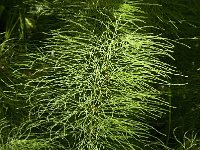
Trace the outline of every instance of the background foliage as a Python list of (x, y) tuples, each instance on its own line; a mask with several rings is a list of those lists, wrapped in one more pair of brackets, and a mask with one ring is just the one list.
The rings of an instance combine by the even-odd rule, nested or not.
[(1, 43), (0, 47), (0, 129), (1, 149), (5, 150), (12, 149), (16, 150), (20, 149), (71, 149), (75, 150), (128, 149), (193, 149), (199, 149), (199, 136), (198, 132), (199, 126), (199, 87), (198, 83), (199, 77), (199, 55), (198, 51), (199, 43), (198, 37), (199, 29), (199, 3), (195, 1), (169, 0), (134, 1), (130, 0), (125, 1), (119, 0), (69, 0), (63, 1), (59, 0), (17, 1), (4, 0), (0, 2), (0, 39)]

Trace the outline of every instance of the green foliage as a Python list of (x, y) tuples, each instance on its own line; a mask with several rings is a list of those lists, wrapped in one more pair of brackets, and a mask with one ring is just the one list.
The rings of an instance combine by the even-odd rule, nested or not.
[(182, 143), (181, 140), (177, 139), (176, 134), (175, 136), (175, 132), (176, 128), (174, 131), (174, 135), (176, 140), (179, 144), (180, 146), (175, 150), (199, 150), (200, 148), (200, 140), (197, 138), (198, 132), (195, 133), (194, 131), (190, 132), (191, 131), (188, 131), (184, 133)]
[(16, 150), (37, 150), (46, 149), (51, 150), (54, 148), (50, 146), (49, 143), (45, 142), (47, 141), (40, 140), (42, 141), (36, 140), (15, 140), (11, 141), (12, 142), (6, 144), (1, 147), (0, 146), (1, 150), (11, 150), (9, 149)]
[(152, 86), (158, 84), (169, 84), (166, 80), (173, 71), (170, 66), (160, 61), (159, 57), (168, 57), (173, 46), (167, 39), (149, 34), (144, 34), (137, 24), (141, 24), (142, 20), (142, 13), (134, 2), (119, 4), (116, 10), (116, 5), (110, 9), (112, 5), (102, 6), (103, 3), (96, 3), (75, 1), (71, 2), (55, 1), (52, 3), (47, 3), (40, 9), (44, 11), (40, 17), (49, 16), (55, 16), (54, 20), (58, 20), (47, 34), (45, 40), (41, 41), (42, 45), (33, 53), (26, 54), (28, 64), (33, 64), (29, 67), (33, 72), (25, 85), (25, 89), (32, 89), (28, 99), (32, 108), (29, 113), (30, 119), (28, 128), (32, 131), (29, 135), (34, 137), (42, 132), (44, 137), (50, 137), (50, 141), (57, 142), (58, 140), (64, 149), (142, 149), (150, 143), (149, 137), (156, 139), (156, 137), (151, 137), (149, 130), (153, 129), (147, 123), (146, 119), (161, 117), (166, 111), (168, 103), (163, 100), (159, 97), (160, 92)]
[[(172, 55), (176, 60), (172, 62), (168, 59), (164, 59), (164, 61), (169, 63), (176, 67), (179, 72), (185, 76), (172, 76), (170, 82), (175, 83), (188, 83), (182, 86), (171, 86), (172, 95), (171, 99), (172, 105), (176, 107), (175, 109), (172, 109), (171, 116), (171, 120), (164, 118), (159, 121), (162, 127), (157, 127), (164, 133), (170, 134), (169, 143), (169, 147), (175, 147), (175, 140), (172, 132), (177, 126), (181, 126), (181, 130), (178, 130), (176, 134), (181, 138), (181, 137), (186, 131), (199, 129), (199, 103), (199, 71), (196, 70), (200, 67), (199, 59), (200, 55), (199, 50), (199, 25), (200, 27), (199, 16), (200, 4), (198, 1), (168, 0), (152, 0), (148, 1), (149, 5), (145, 7), (142, 7), (144, 11), (149, 12), (147, 19), (148, 24), (152, 24), (162, 30), (153, 30), (154, 33), (161, 33), (164, 37), (168, 37), (174, 39), (180, 43), (184, 43), (187, 47), (180, 44), (175, 44), (174, 52)], [(169, 133), (168, 124), (171, 124), (171, 128)], [(165, 141), (165, 137), (162, 137), (163, 141)]]
[[(0, 70), (0, 110), (1, 118), (5, 117), (1, 124), (1, 150), (12, 149), (16, 150), (41, 149), (98, 150), (139, 149), (161, 149), (160, 147), (168, 149), (159, 138), (161, 134), (160, 130), (154, 129), (155, 125), (151, 126), (157, 118), (163, 117), (171, 109), (174, 93), (168, 94), (174, 88), (169, 86), (170, 77), (175, 73), (172, 66), (162, 61), (171, 59), (171, 53), (178, 41), (173, 43), (168, 37), (174, 39), (180, 36), (185, 28), (179, 30), (182, 24), (190, 26), (188, 22), (184, 22), (184, 13), (177, 13), (173, 8), (178, 8), (179, 12), (185, 11), (185, 3), (168, 1), (138, 1), (128, 0), (124, 1), (114, 0), (66, 0), (36, 1), (29, 0), (25, 1), (12, 1), (11, 6), (5, 0), (0, 6), (1, 19), (5, 27), (1, 29)], [(168, 137), (167, 143), (170, 139), (170, 129), (174, 127), (173, 118), (169, 114)], [(185, 136), (186, 142), (183, 148), (188, 148), (187, 144), (191, 145), (191, 141)], [(8, 14), (8, 19), (3, 17)]]
[[(168, 57), (173, 45), (166, 39), (146, 33), (139, 25), (144, 24), (143, 17), (143, 12), (139, 10), (136, 2), (122, 3), (116, 3), (112, 6), (112, 2), (106, 1), (102, 1), (98, 3), (79, 1), (64, 1), (44, 2), (35, 2), (30, 8), (30, 12), (37, 20), (28, 19), (26, 9), (20, 10), (16, 17), (17, 9), (12, 13), (7, 21), (5, 30), (4, 39), (1, 45), (2, 62), (2, 66), (7, 66), (3, 70), (1, 78), (1, 101), (3, 104), (2, 113), (6, 108), (6, 113), (1, 117), (6, 116), (10, 127), (2, 135), (4, 138), (2, 149), (40, 149), (55, 143), (59, 143), (57, 148), (64, 149), (140, 149), (148, 148), (151, 143), (150, 137), (156, 139), (156, 137), (152, 137), (149, 132), (153, 128), (148, 125), (147, 119), (161, 117), (169, 104), (159, 97), (160, 93), (153, 86), (157, 84), (169, 84), (166, 80), (173, 71), (170, 66), (160, 61), (160, 57)], [(27, 31), (34, 29), (36, 20), (38, 24), (37, 28), (39, 37), (27, 38), (33, 34)], [(12, 61), (8, 61), (7, 54), (12, 54)], [(18, 115), (16, 114), (20, 114), (20, 120), (14, 121)], [(17, 112), (14, 114), (10, 114), (10, 119), (7, 112)], [(6, 140), (6, 132), (9, 134)], [(40, 138), (46, 142), (40, 142)], [(51, 26), (47, 30), (46, 26)], [(11, 130), (14, 126), (15, 131)]]

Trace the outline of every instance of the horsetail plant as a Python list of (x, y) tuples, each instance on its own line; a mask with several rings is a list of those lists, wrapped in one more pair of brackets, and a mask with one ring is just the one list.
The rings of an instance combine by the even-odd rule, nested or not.
[[(39, 2), (35, 2), (36, 10), (40, 8), (40, 14), (39, 18), (53, 18), (54, 24), (40, 20), (44, 26), (49, 26), (49, 30), (44, 31), (40, 41), (37, 41), (36, 47), (31, 44), (28, 45), (30, 49), (22, 55), (23, 59), (14, 65), (19, 68), (13, 72), (16, 74), (24, 71), (29, 72), (26, 78), (26, 82), (23, 86), (26, 95), (22, 91), (21, 96), (25, 98), (27, 103), (29, 103), (29, 112), (28, 119), (22, 123), (20, 130), (23, 135), (19, 139), (15, 139), (16, 142), (22, 142), (20, 146), (27, 145), (31, 147), (31, 140), (35, 141), (39, 143), (44, 140), (51, 145), (57, 145), (56, 149), (83, 150), (117, 150), (122, 149), (126, 150), (145, 149), (150, 149), (152, 138), (163, 144), (155, 137), (150, 135), (150, 131), (155, 129), (149, 125), (147, 120), (160, 117), (167, 112), (168, 102), (160, 97), (160, 93), (155, 87), (158, 85), (167, 85), (169, 76), (174, 72), (173, 67), (159, 60), (162, 57), (169, 57), (173, 46), (167, 39), (148, 33), (145, 29), (150, 27), (144, 25), (144, 18), (145, 14), (140, 9), (138, 5), (139, 1), (135, 1), (129, 0), (125, 2), (104, 0), (99, 1), (87, 0), (80, 0), (68, 1), (54, 0), (51, 2), (43, 1)], [(44, 148), (44, 144), (38, 144), (40, 148)]]

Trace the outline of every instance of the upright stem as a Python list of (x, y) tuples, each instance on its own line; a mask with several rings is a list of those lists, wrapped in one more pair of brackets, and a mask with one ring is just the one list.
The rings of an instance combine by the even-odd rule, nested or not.
[(168, 145), (170, 135), (171, 127), (171, 114), (172, 116), (171, 111), (171, 101), (172, 95), (170, 86), (169, 84), (168, 93), (169, 106), (169, 110), (168, 123), (169, 121), (168, 126), (168, 133), (167, 138), (166, 145)]

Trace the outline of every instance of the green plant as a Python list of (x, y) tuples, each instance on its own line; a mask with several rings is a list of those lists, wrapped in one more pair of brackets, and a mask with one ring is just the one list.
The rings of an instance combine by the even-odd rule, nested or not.
[(94, 1), (71, 1), (67, 2), (59, 1), (55, 1), (52, 3), (46, 3), (42, 10), (44, 11), (43, 15), (54, 16), (55, 22), (53, 29), (47, 32), (46, 36), (38, 50), (33, 53), (26, 54), (28, 64), (32, 64), (29, 69), (33, 71), (25, 85), (25, 89), (30, 89), (29, 100), (31, 109), (29, 113), (30, 117), (27, 128), (32, 131), (30, 136), (37, 138), (37, 134), (44, 138), (49, 137), (51, 142), (58, 142), (62, 145), (64, 149), (86, 149), (90, 150), (95, 149), (144, 149), (149, 147), (151, 141), (150, 137), (156, 139), (156, 137), (152, 137), (149, 132), (153, 128), (148, 125), (147, 119), (160, 117), (167, 112), (168, 103), (159, 97), (160, 92), (153, 87), (159, 84), (168, 84), (167, 80), (173, 71), (169, 65), (160, 61), (160, 57), (170, 57), (169, 53), (174, 46), (165, 38), (145, 33), (145, 29), (138, 26), (144, 24), (142, 19), (144, 15), (137, 5), (136, 1), (132, 1), (121, 3), (116, 3), (112, 7), (112, 2), (107, 1), (106, 6), (103, 1), (95, 3)]
[(43, 140), (38, 140), (34, 139), (36, 140), (13, 140), (8, 143), (5, 144), (0, 147), (1, 149), (2, 150), (11, 150), (9, 149), (16, 150), (39, 150), (44, 149), (51, 150), (55, 149), (51, 146), (50, 146), (48, 142)]
[[(2, 85), (1, 100), (6, 103), (11, 112), (18, 110), (17, 113), (25, 111), (22, 118), (18, 123), (16, 128), (18, 132), (7, 138), (12, 139), (1, 147), (7, 149), (11, 146), (15, 149), (37, 149), (44, 148), (48, 149), (47, 145), (55, 145), (52, 149), (92, 150), (145, 149), (153, 149), (153, 145), (160, 145), (166, 147), (156, 136), (152, 136), (150, 131), (160, 133), (148, 123), (161, 117), (169, 111), (171, 107), (169, 103), (159, 95), (163, 94), (155, 87), (160, 86), (168, 86), (170, 77), (169, 76), (174, 73), (174, 69), (168, 64), (160, 60), (170, 57), (171, 51), (175, 47), (168, 39), (151, 33), (152, 26), (145, 26), (146, 15), (141, 9), (141, 2), (131, 0), (125, 1), (113, 0), (103, 0), (99, 1), (89, 0), (83, 0), (63, 1), (59, 0), (45, 1), (25, 1), (29, 9), (25, 9), (24, 4), (18, 17), (8, 26), (5, 34), (8, 40), (13, 41), (14, 49), (14, 56), (10, 62), (2, 63), (4, 67), (10, 66), (7, 71), (9, 76), (2, 74)], [(11, 43), (5, 42), (8, 47), (7, 50), (11, 50)], [(35, 17), (37, 21), (26, 16), (28, 14)], [(12, 121), (14, 115), (12, 113), (11, 126), (17, 125)], [(34, 29), (38, 33), (32, 33), (28, 31)], [(5, 55), (5, 43), (2, 50)]]
[(180, 146), (175, 150), (199, 150), (200, 148), (200, 140), (196, 137), (198, 137), (198, 132), (191, 131), (191, 132), (189, 131), (185, 132), (182, 140), (179, 140), (176, 136), (175, 132), (177, 128), (175, 128), (173, 132), (175, 139)]
[[(7, 123), (2, 124), (1, 128), (2, 128), (0, 135), (0, 139), (2, 144), (3, 145), (13, 138), (14, 134), (13, 130), (18, 130), (23, 123), (26, 119), (28, 112), (28, 105), (26, 101), (25, 102), (25, 97), (26, 91), (23, 90), (24, 84), (27, 78), (27, 73), (23, 67), (24, 66), (17, 66), (19, 61), (21, 63), (25, 60), (20, 56), (25, 53), (26, 53), (27, 49), (27, 45), (26, 38), (27, 35), (26, 30), (29, 29), (25, 27), (27, 26), (24, 21), (27, 17), (25, 6), (21, 1), (1, 1), (0, 3), (4, 9), (0, 18), (0, 50), (0, 119), (3, 119)], [(22, 139), (14, 138), (17, 140), (21, 140)]]
[[(167, 142), (168, 140), (168, 146), (172, 148), (176, 147), (173, 136), (172, 132), (175, 127), (180, 126), (182, 127), (182, 130), (177, 131), (176, 134), (182, 136), (186, 131), (190, 130), (194, 130), (199, 127), (199, 111), (198, 107), (199, 103), (199, 73), (196, 68), (199, 68), (199, 24), (199, 13), (200, 3), (196, 1), (170, 0), (151, 0), (145, 1), (144, 2), (150, 4), (140, 8), (149, 14), (146, 20), (147, 23), (160, 28), (150, 28), (151, 31), (158, 34), (162, 34), (162, 36), (174, 39), (179, 42), (183, 43), (188, 46), (180, 44), (175, 43), (175, 47), (173, 50), (172, 56), (174, 57), (175, 61), (171, 61), (167, 58), (166, 60), (164, 57), (164, 61), (175, 66), (178, 71), (185, 76), (176, 76), (172, 75), (170, 81), (172, 83), (186, 83), (185, 85), (179, 86), (171, 86), (171, 105), (177, 107), (168, 114), (172, 114), (170, 119), (164, 117), (156, 123), (160, 124), (156, 126), (156, 129), (168, 135)], [(166, 142), (166, 136), (156, 136), (161, 139)]]

